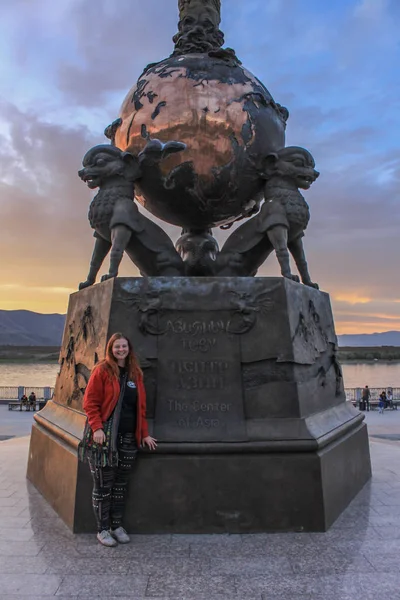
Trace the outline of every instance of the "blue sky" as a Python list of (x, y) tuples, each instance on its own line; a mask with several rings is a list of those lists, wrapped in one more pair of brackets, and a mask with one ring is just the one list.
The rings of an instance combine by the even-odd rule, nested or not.
[[(312, 219), (305, 241), (312, 276), (331, 296), (339, 332), (400, 330), (400, 297), (397, 271), (400, 252), (400, 77), (400, 2), (391, 0), (222, 0), (226, 45), (234, 47), (243, 64), (264, 82), (276, 100), (290, 109), (286, 144), (304, 146), (312, 152), (322, 175), (306, 196), (311, 208)], [(86, 217), (91, 195), (75, 175), (86, 149), (103, 140), (103, 128), (117, 117), (122, 100), (146, 64), (159, 60), (170, 54), (177, 21), (177, 0), (13, 0), (0, 0), (0, 137), (0, 220), (1, 224), (0, 251), (8, 257), (0, 273), (0, 308), (24, 307), (44, 312), (65, 311), (69, 294), (85, 276), (92, 245), (91, 233)], [(277, 266), (271, 260), (261, 274), (278, 274)], [(134, 274), (131, 265), (126, 262), (122, 274)]]

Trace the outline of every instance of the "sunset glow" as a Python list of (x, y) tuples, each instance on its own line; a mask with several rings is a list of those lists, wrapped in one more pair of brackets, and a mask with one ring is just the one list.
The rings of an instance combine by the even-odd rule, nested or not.
[[(397, 73), (400, 56), (400, 4), (391, 1), (349, 0), (289, 3), (264, 0), (223, 3), (223, 28), (227, 46), (232, 46), (245, 65), (264, 83), (276, 101), (289, 108), (286, 145), (300, 145), (312, 151), (321, 177), (304, 195), (311, 208), (311, 221), (304, 240), (311, 277), (331, 296), (337, 333), (369, 333), (400, 329), (400, 296), (397, 272), (400, 253), (400, 226), (399, 79)], [(66, 313), (69, 296), (86, 277), (94, 239), (86, 216), (93, 195), (77, 177), (83, 155), (93, 145), (106, 142), (102, 132), (117, 116), (125, 95), (148, 63), (158, 61), (172, 52), (172, 37), (176, 31), (177, 2), (150, 0), (144, 3), (79, 0), (17, 0), (2, 7), (0, 44), (6, 49), (0, 68), (0, 216), (1, 230), (0, 309), (25, 309), (46, 313)], [(258, 273), (262, 276), (279, 276), (276, 257), (272, 255)], [(138, 276), (138, 271), (124, 258), (121, 276)], [(176, 241), (181, 229), (164, 225)], [(227, 234), (214, 230), (220, 245)]]

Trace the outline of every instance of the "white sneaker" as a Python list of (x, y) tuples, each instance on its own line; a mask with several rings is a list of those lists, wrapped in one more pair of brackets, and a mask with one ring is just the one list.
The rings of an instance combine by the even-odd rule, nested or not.
[(113, 547), (117, 546), (117, 542), (111, 534), (109, 530), (104, 530), (97, 534), (97, 536), (98, 542), (107, 547)]
[(130, 538), (126, 531), (123, 527), (118, 527), (117, 529), (113, 530), (111, 530), (111, 534), (116, 541), (122, 544), (125, 544), (130, 542)]

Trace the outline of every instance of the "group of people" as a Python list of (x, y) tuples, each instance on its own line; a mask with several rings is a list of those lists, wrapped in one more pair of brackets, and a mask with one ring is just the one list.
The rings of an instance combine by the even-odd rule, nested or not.
[(22, 411), (22, 407), (24, 406), (26, 410), (31, 410), (35, 411), (36, 409), (36, 403), (37, 401), (35, 393), (32, 391), (28, 398), (26, 395), (27, 394), (23, 394), (20, 399), (20, 411)]
[(393, 410), (393, 394), (391, 390), (386, 391), (384, 390), (380, 393), (379, 400), (379, 413), (382, 414), (386, 408), (392, 408)]
[[(388, 408), (395, 408), (393, 400), (393, 393), (391, 389), (386, 390), (382, 390), (379, 396), (379, 401), (378, 405), (379, 413), (383, 414), (384, 410)], [(367, 384), (363, 389), (362, 392), (360, 405), (360, 409), (370, 411), (371, 392)]]

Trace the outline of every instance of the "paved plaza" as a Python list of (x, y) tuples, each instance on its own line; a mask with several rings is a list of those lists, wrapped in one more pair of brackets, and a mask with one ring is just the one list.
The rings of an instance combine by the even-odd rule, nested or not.
[(192, 535), (134, 536), (130, 545), (107, 549), (97, 543), (94, 535), (73, 535), (25, 478), (29, 441), (28, 433), (34, 414), (8, 413), (6, 406), (0, 406), (0, 479), (0, 600), (32, 599), (37, 600), (54, 596), (61, 599), (84, 598), (152, 600), (358, 600), (400, 599), (400, 443), (400, 411), (387, 411), (382, 416), (376, 411), (366, 414), (370, 433), (373, 468), (373, 479), (362, 491), (328, 533), (303, 533), (281, 534), (196, 536)]

